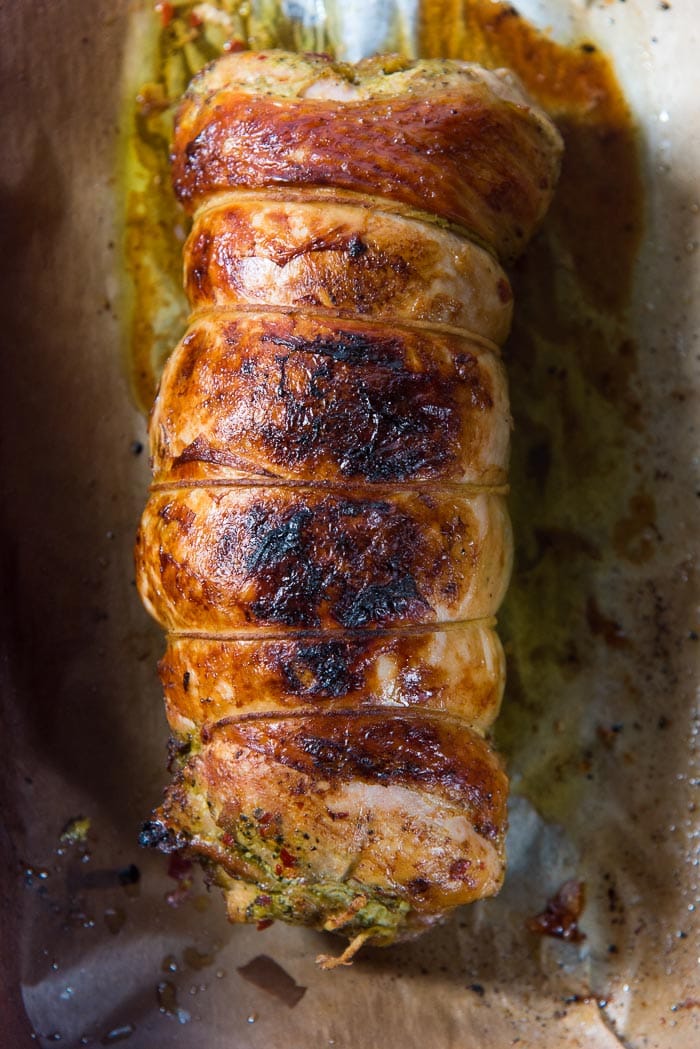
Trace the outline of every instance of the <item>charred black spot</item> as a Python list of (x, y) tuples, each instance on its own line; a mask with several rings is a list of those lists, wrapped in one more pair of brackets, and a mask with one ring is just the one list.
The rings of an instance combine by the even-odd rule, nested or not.
[(141, 847), (155, 847), (166, 853), (172, 852), (177, 850), (178, 846), (176, 835), (159, 820), (147, 821), (143, 824), (139, 835), (138, 842)]
[(454, 414), (450, 405), (411, 404), (410, 392), (418, 393), (415, 387), (419, 384), (408, 379), (398, 396), (365, 389), (361, 390), (354, 409), (360, 425), (360, 433), (368, 433), (370, 439), (356, 442), (344, 450), (339, 462), (340, 470), (347, 476), (359, 475), (369, 480), (406, 480), (427, 467), (433, 470), (449, 458), (449, 435), (454, 426)]
[(398, 337), (387, 337), (352, 331), (338, 331), (337, 333), (319, 334), (310, 339), (300, 336), (282, 336), (268, 333), (261, 336), (261, 341), (284, 347), (293, 351), (319, 354), (340, 362), (352, 364), (372, 363), (381, 364), (392, 371), (401, 367), (400, 356), (403, 350), (403, 344)]
[(405, 480), (422, 473), (432, 475), (453, 458), (459, 417), (449, 390), (437, 385), (432, 374), (414, 374), (401, 369), (386, 373), (382, 367), (365, 376), (338, 376), (333, 371), (332, 362), (315, 368), (278, 357), (279, 379), (276, 394), (284, 403), (283, 414), (258, 425), (258, 432), (275, 461), (293, 464), (306, 463), (318, 456), (336, 462), (343, 476), (375, 481)]
[(348, 242), (347, 249), (349, 256), (353, 259), (357, 259), (359, 258), (368, 251), (368, 247), (358, 235), (354, 235)]
[(313, 558), (313, 538), (309, 530), (314, 518), (314, 512), (306, 506), (299, 507), (283, 518), (271, 516), (263, 505), (252, 508), (246, 519), (247, 550), (244, 563), (248, 572), (255, 575), (259, 596), (250, 605), (252, 614), (258, 619), (287, 625), (312, 626), (319, 623), (317, 607), (324, 580), (324, 570)]
[[(302, 626), (315, 626), (328, 617), (344, 627), (361, 627), (373, 623), (383, 624), (400, 618), (423, 619), (433, 610), (420, 592), (414, 573), (422, 563), (420, 550), (432, 547), (414, 516), (389, 500), (339, 498), (334, 495), (311, 499), (300, 494), (289, 505), (266, 501), (255, 503), (244, 514), (233, 513), (224, 521), (213, 546), (211, 560), (222, 585), (247, 586), (247, 612), (258, 620)], [(320, 665), (289, 670), (290, 680), (306, 681), (310, 688), (317, 675), (322, 688), (329, 685), (333, 673), (340, 671), (341, 650), (328, 649), (323, 659), (319, 651), (307, 657)], [(431, 594), (435, 584), (428, 582)]]
[(359, 627), (371, 622), (384, 622), (395, 619), (402, 615), (416, 610), (425, 611), (430, 607), (422, 597), (412, 576), (407, 574), (384, 584), (369, 584), (353, 594), (348, 595), (333, 609), (337, 620), (345, 627)]
[(346, 694), (351, 690), (358, 687), (357, 675), (351, 673), (349, 664), (352, 656), (351, 647), (347, 643), (333, 640), (328, 642), (295, 646), (292, 658), (281, 661), (280, 668), (289, 691), (298, 695), (309, 695), (335, 698)]
[(277, 525), (270, 525), (266, 519), (260, 520), (259, 513), (249, 514), (246, 523), (250, 538), (245, 563), (247, 569), (252, 572), (258, 572), (267, 567), (274, 566), (293, 555), (300, 555), (304, 552), (303, 530), (314, 515), (306, 506), (294, 511), (288, 519)]

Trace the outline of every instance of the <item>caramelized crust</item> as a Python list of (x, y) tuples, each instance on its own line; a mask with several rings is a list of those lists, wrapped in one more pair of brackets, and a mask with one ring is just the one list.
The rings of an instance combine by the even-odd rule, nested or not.
[(334, 928), (334, 913), (347, 936), (371, 925), (379, 942), (395, 937), (397, 918), (409, 929), (432, 923), (448, 909), (494, 892), (501, 882), (503, 867), (502, 843), (507, 783), (497, 757), (479, 736), (459, 724), (417, 716), (396, 716), (388, 719), (371, 714), (347, 713), (289, 719), (251, 718), (220, 724), (206, 732), (206, 745), (187, 761), (154, 822), (168, 828), (167, 847), (190, 846), (220, 866), (219, 876), (229, 893), (229, 912), (234, 920), (256, 921), (264, 914)]
[(390, 943), (426, 928), (456, 906), (496, 892), (503, 878), (507, 780), (484, 734), (497, 714), (504, 683), (504, 654), (492, 627), (510, 572), (512, 545), (505, 500), (510, 414), (499, 347), (510, 325), (512, 293), (498, 261), (517, 252), (545, 213), (557, 172), (562, 143), (549, 120), (529, 105), (511, 76), (456, 62), (410, 62), (384, 57), (345, 67), (323, 56), (263, 52), (227, 55), (195, 79), (180, 109), (173, 150), (174, 187), (195, 220), (185, 250), (185, 285), (193, 311), (189, 329), (166, 366), (149, 428), (155, 480), (137, 540), (137, 583), (146, 606), (170, 634), (160, 670), (173, 737), (174, 779), (141, 841), (197, 856), (225, 892), (232, 921), (284, 920), (342, 932), (359, 942)]
[(247, 713), (356, 710), (387, 707), (390, 711), (426, 709), (461, 719), (481, 734), (493, 723), (500, 705), (504, 678), (504, 654), (493, 627), (476, 622), (438, 629), (397, 631), (315, 632), (306, 632), (299, 636), (205, 638), (171, 634), (165, 654), (159, 665), (169, 723), (176, 734), (183, 737), (195, 734), (199, 727)]
[(214, 634), (251, 629), (288, 627), (296, 629), (359, 629), (485, 618), (494, 615), (504, 594), (511, 568), (510, 526), (503, 496), (492, 494), (470, 496), (437, 490), (415, 491), (405, 487), (385, 491), (342, 494), (315, 486), (205, 486), (156, 491), (147, 504), (137, 542), (137, 577), (142, 598), (157, 619), (169, 630)]
[(445, 229), (378, 209), (370, 198), (364, 207), (357, 200), (351, 205), (329, 201), (279, 200), (230, 194), (199, 210), (185, 248), (186, 291), (194, 310), (220, 305), (241, 308), (278, 307), (349, 316), (459, 328), (500, 345), (508, 333), (512, 311), (512, 293), (505, 273), (487, 251)]
[[(560, 141), (551, 124), (495, 76), (466, 63), (426, 61), (397, 72), (337, 66), (326, 56), (296, 56), (294, 76), (274, 67), (289, 64), (286, 54), (230, 54), (196, 77), (181, 106), (175, 134), (173, 156), (174, 185), (182, 202), (192, 211), (211, 194), (240, 187), (257, 188), (285, 185), (338, 188), (385, 198), (459, 225), (504, 260), (515, 256), (544, 214), (557, 176)], [(309, 80), (315, 79), (315, 91), (309, 91)]]
[(504, 369), (499, 359), (481, 345), (457, 336), (344, 320), (340, 322), (290, 313), (233, 314), (221, 310), (198, 316), (167, 364), (151, 421), (153, 462), (157, 481), (232, 478), (282, 479), (351, 482), (441, 481), (499, 485), (506, 481), (510, 418)]

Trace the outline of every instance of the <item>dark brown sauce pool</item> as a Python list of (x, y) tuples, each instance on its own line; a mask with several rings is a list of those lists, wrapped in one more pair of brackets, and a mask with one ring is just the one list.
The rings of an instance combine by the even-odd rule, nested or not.
[[(511, 473), (511, 510), (517, 547), (515, 577), (501, 618), (510, 665), (507, 703), (497, 726), (497, 741), (522, 779), (521, 789), (550, 817), (564, 820), (581, 786), (577, 725), (582, 712), (566, 708), (566, 682), (576, 676), (594, 646), (604, 644), (607, 633), (596, 628), (606, 611), (591, 619), (590, 573), (608, 558), (642, 564), (651, 554), (647, 534), (654, 526), (654, 498), (640, 487), (630, 492), (629, 438), (640, 426), (640, 406), (633, 393), (637, 351), (626, 330), (626, 310), (642, 228), (643, 200), (636, 131), (609, 59), (587, 40), (564, 47), (537, 30), (508, 5), (485, 0), (424, 0), (419, 35), (420, 56), (460, 58), (514, 70), (534, 99), (554, 117), (567, 144), (560, 185), (546, 224), (514, 269), (515, 323), (505, 350), (515, 424)], [(189, 72), (213, 56), (205, 40), (198, 57), (190, 52), (201, 42), (199, 26), (187, 23), (187, 4), (161, 31), (149, 84), (141, 94), (132, 146), (145, 179), (127, 185), (127, 260), (135, 291), (128, 365), (135, 397), (145, 411), (151, 404), (160, 366), (184, 328), (186, 308), (180, 289), (181, 246), (185, 225), (169, 190), (167, 153), (170, 113), (167, 104), (185, 85)], [(284, 32), (270, 27), (266, 44), (289, 46)], [(188, 69), (180, 39), (184, 31), (191, 37)], [(246, 26), (241, 22), (233, 47), (245, 45)], [(532, 761), (533, 749), (543, 751), (543, 760)]]

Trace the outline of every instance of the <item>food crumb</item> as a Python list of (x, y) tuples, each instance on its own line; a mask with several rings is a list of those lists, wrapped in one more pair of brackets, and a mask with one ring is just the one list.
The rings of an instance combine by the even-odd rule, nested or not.
[(547, 903), (543, 912), (527, 920), (526, 925), (530, 932), (555, 938), (574, 943), (582, 942), (586, 937), (577, 924), (585, 904), (585, 886), (583, 882), (573, 879), (564, 883), (555, 895)]
[(86, 842), (91, 825), (90, 817), (78, 816), (69, 820), (64, 826), (59, 836), (59, 842), (62, 844), (76, 844)]

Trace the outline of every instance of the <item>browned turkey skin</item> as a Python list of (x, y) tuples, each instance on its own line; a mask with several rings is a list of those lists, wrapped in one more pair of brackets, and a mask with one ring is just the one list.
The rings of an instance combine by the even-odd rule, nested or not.
[(144, 603), (169, 633), (160, 670), (177, 757), (175, 780), (142, 836), (144, 842), (198, 856), (226, 893), (229, 916), (236, 921), (284, 920), (342, 932), (354, 941), (386, 944), (426, 928), (456, 906), (496, 892), (503, 878), (507, 780), (485, 736), (498, 711), (504, 684), (503, 655), (493, 625), (510, 573), (511, 539), (505, 502), (510, 414), (499, 348), (510, 326), (512, 292), (500, 263), (519, 250), (543, 216), (556, 181), (562, 144), (550, 122), (527, 102), (510, 76), (461, 63), (376, 58), (349, 68), (323, 57), (269, 52), (226, 56), (196, 78), (181, 105), (172, 152), (175, 189), (194, 221), (185, 250), (185, 286), (193, 310), (188, 332), (167, 363), (150, 423), (154, 482), (137, 541), (138, 584)]

